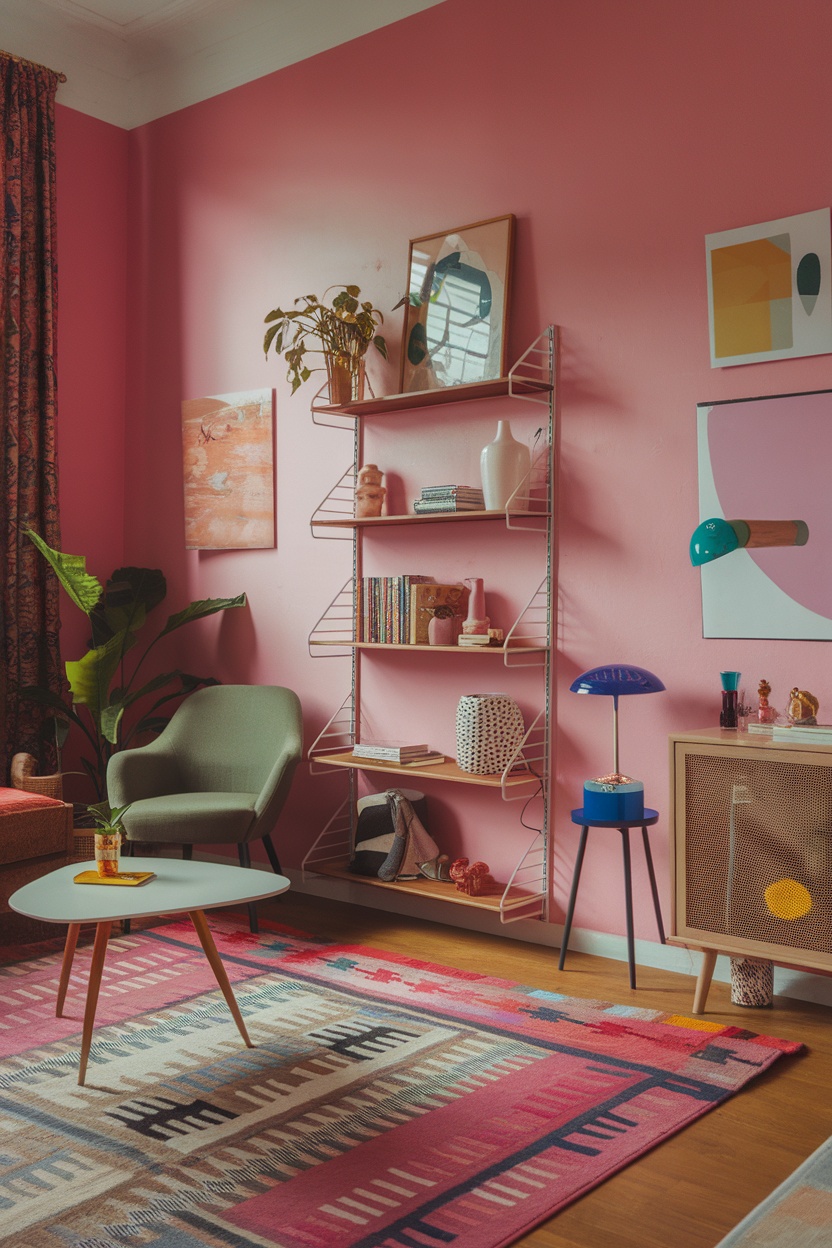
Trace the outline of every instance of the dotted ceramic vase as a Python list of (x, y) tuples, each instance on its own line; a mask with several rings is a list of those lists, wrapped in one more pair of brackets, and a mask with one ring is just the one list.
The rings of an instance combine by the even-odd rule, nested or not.
[(458, 704), (456, 717), (457, 763), (461, 770), (473, 774), (492, 774), (502, 772), (508, 764), (522, 741), (525, 729), (521, 710), (512, 698), (502, 693), (464, 694)]

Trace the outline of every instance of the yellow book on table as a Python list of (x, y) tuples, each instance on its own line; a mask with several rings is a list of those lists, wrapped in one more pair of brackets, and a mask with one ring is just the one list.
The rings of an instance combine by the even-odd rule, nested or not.
[(76, 875), (73, 882), (83, 884), (117, 885), (124, 886), (137, 886), (143, 884), (156, 877), (154, 872), (121, 872), (117, 875), (107, 876), (100, 876), (96, 870), (87, 870)]

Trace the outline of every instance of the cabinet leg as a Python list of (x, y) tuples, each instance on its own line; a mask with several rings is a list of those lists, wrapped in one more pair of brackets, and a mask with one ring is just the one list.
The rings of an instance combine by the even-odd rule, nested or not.
[(558, 969), (562, 971), (564, 967), (576, 900), (588, 835), (588, 826), (584, 826), (581, 831), (581, 835), (575, 865), (562, 938)]
[(696, 984), (693, 1006), (693, 1014), (702, 1014), (704, 1010), (717, 958), (717, 951), (706, 949), (703, 953), (703, 958)]
[(633, 909), (629, 831), (625, 826), (620, 829), (622, 837), (623, 865), (624, 875), (627, 942), (630, 989), (636, 989), (636, 983), (633, 920)]

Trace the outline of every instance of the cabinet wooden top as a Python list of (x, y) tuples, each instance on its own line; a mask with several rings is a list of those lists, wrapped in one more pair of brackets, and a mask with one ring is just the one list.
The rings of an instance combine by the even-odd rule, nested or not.
[(741, 732), (737, 730), (728, 730), (715, 727), (710, 727), (688, 732), (671, 733), (669, 739), (673, 743), (682, 743), (715, 745), (720, 747), (785, 751), (832, 751), (832, 742), (813, 741), (804, 739), (794, 740), (774, 739), (770, 734)]

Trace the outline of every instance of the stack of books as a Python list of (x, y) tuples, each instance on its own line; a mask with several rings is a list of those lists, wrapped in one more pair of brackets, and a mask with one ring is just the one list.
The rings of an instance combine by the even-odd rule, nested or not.
[(393, 763), (402, 766), (424, 766), (445, 762), (445, 756), (431, 749), (426, 743), (414, 744), (404, 744), (380, 743), (364, 744), (356, 743), (353, 748), (353, 757), (358, 760)]
[(796, 723), (792, 724), (774, 725), (773, 740), (785, 740), (803, 742), (810, 742), (827, 745), (832, 744), (832, 724), (815, 724), (811, 725)]
[(479, 488), (461, 485), (425, 486), (421, 492), (421, 497), (413, 502), (414, 511), (418, 514), (480, 510), (484, 508), (483, 490)]

